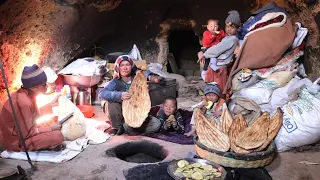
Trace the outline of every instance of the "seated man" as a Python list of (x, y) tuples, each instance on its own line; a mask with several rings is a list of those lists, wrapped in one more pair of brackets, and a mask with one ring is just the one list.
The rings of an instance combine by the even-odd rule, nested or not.
[[(54, 123), (49, 127), (45, 127), (37, 128), (35, 122), (36, 118), (39, 116), (38, 109), (36, 103), (36, 95), (46, 92), (46, 85), (47, 77), (43, 70), (42, 70), (36, 65), (31, 66), (25, 66), (21, 78), (23, 86), (15, 92), (11, 94), (13, 105), (22, 134), (25, 139), (26, 146), (28, 151), (34, 151), (48, 149), (56, 149), (62, 146), (63, 140), (64, 142), (64, 137), (60, 131), (61, 125)], [(9, 100), (7, 100), (4, 105), (2, 110), (0, 114), (0, 127), (3, 134), (4, 144), (5, 148), (9, 151), (24, 151), (24, 148), (19, 136), (17, 127), (16, 126), (11, 106)], [(58, 98), (57, 98), (47, 106), (53, 105), (56, 102)]]
[[(127, 100), (131, 98), (130, 94), (127, 92), (129, 89), (137, 70), (138, 70), (134, 64), (132, 59), (128, 55), (124, 55), (118, 57), (115, 63), (114, 78), (105, 88), (100, 91), (100, 97), (103, 99), (108, 101), (108, 110), (113, 129), (109, 133), (112, 135), (119, 135), (124, 134), (125, 130), (130, 131), (138, 131), (141, 133), (150, 133), (157, 132), (161, 126), (161, 122), (157, 119), (152, 117), (147, 119), (140, 129), (136, 129), (131, 128), (124, 123), (124, 118), (122, 112), (122, 101)], [(152, 74), (148, 70), (144, 72), (145, 77), (149, 79), (154, 79), (155, 77), (149, 74)]]

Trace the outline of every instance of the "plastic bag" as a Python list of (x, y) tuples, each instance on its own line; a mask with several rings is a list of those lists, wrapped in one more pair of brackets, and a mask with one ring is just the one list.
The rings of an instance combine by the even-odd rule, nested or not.
[(86, 133), (86, 123), (85, 118), (83, 114), (77, 106), (64, 96), (60, 96), (59, 99), (58, 117), (58, 121), (59, 121), (65, 117), (72, 112), (74, 112), (73, 116), (67, 120), (67, 121), (62, 124), (61, 132), (67, 141), (72, 141), (76, 139), (85, 135)]
[(165, 78), (168, 77), (165, 75), (167, 74), (163, 72), (162, 69), (162, 64), (156, 63), (151, 63), (147, 65), (148, 70), (149, 70), (153, 73)]
[(314, 143), (320, 140), (320, 133), (319, 129), (320, 125), (320, 100), (316, 98), (311, 94), (310, 94), (306, 88), (302, 88), (301, 92), (299, 94), (299, 98), (291, 103), (289, 103), (282, 107), (283, 113), (283, 124), (275, 140), (276, 146), (279, 152), (288, 150), (295, 147), (298, 147)]
[(265, 104), (270, 102), (270, 98), (272, 94), (273, 90), (272, 89), (264, 88), (252, 87), (248, 87), (250, 88), (245, 88), (240, 91), (239, 93), (241, 97), (247, 98), (252, 100), (258, 104)]
[(142, 58), (140, 53), (136, 45), (134, 43), (132, 50), (127, 54), (134, 60), (142, 60)]
[(58, 74), (70, 74), (78, 76), (84, 76), (101, 75), (102, 71), (103, 73), (105, 72), (100, 70), (103, 69), (104, 69), (106, 64), (106, 61), (99, 61), (93, 58), (80, 58), (82, 59), (78, 59), (67, 66), (61, 70)]
[(251, 76), (250, 79), (244, 82), (242, 82), (239, 80), (239, 76), (241, 76), (241, 71), (240, 71), (233, 77), (232, 82), (232, 90), (234, 91), (238, 91), (244, 88), (246, 88), (258, 82), (259, 79), (255, 72), (253, 71)]
[[(272, 110), (274, 110), (278, 108), (278, 107), (282, 107), (288, 103), (289, 101), (289, 97), (288, 90), (292, 84), (295, 84), (301, 80), (298, 78), (293, 78), (287, 85), (281, 88), (276, 89), (272, 94), (270, 102), (271, 106), (272, 106)], [(300, 89), (300, 87), (295, 87), (298, 88)]]
[(290, 82), (293, 77), (297, 74), (297, 70), (292, 70), (294, 71), (284, 71), (276, 72), (272, 74), (267, 78), (258, 82), (258, 83), (254, 85), (254, 87), (263, 88), (275, 89), (280, 88), (284, 86), (289, 82)]

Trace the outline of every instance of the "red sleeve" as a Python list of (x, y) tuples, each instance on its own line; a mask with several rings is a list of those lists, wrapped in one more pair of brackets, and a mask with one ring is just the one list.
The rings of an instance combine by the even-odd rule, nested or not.
[(205, 31), (203, 34), (203, 47), (211, 47), (213, 40), (214, 42), (215, 36), (212, 36), (212, 33), (208, 31)]

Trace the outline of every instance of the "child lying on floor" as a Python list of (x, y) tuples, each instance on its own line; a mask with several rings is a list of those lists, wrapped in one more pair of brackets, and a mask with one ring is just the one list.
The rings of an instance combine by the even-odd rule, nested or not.
[(183, 134), (184, 132), (184, 126), (182, 117), (180, 113), (178, 112), (177, 111), (177, 102), (176, 98), (172, 97), (167, 97), (165, 100), (163, 108), (161, 108), (157, 114), (157, 118), (161, 121), (161, 127), (160, 132), (171, 131), (175, 131), (179, 134)]
[[(214, 83), (209, 83), (205, 85), (204, 91), (205, 99), (199, 103), (193, 106), (192, 105), (192, 109), (196, 108), (200, 108), (201, 110), (205, 115), (207, 119), (211, 119), (213, 117), (216, 122), (219, 123), (223, 108), (224, 107), (226, 107), (225, 99), (221, 98), (221, 93), (219, 88), (217, 84), (213, 82)], [(193, 113), (191, 120), (190, 125), (191, 123), (192, 128), (190, 132), (183, 134), (189, 137), (190, 136), (194, 136), (196, 132), (195, 127), (194, 115)]]

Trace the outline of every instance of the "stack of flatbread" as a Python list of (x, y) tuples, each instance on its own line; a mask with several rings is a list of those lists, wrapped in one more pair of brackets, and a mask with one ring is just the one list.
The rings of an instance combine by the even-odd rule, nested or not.
[[(224, 152), (228, 151), (230, 149), (234, 152), (240, 154), (247, 154), (251, 152), (257, 152), (265, 150), (276, 136), (282, 126), (283, 116), (282, 112), (280, 108), (278, 108), (274, 116), (270, 118), (268, 113), (264, 113), (259, 117), (249, 126), (248, 126), (244, 117), (240, 114), (236, 115), (235, 119), (233, 120), (230, 112), (226, 108), (222, 114), (220, 123), (218, 125), (214, 120), (208, 121), (201, 112), (201, 110), (195, 111), (196, 129), (199, 139), (199, 141), (209, 148)], [(213, 138), (211, 134), (216, 135)]]
[(141, 127), (141, 126), (148, 116), (148, 114), (151, 108), (151, 101), (150, 99), (149, 92), (146, 79), (143, 73), (139, 71), (136, 75), (129, 89), (128, 93), (130, 93), (132, 97), (128, 100), (124, 100), (122, 104), (123, 115), (125, 120), (125, 123), (129, 125), (130, 127), (137, 128)]
[[(206, 117), (202, 114), (201, 110), (197, 108), (195, 108), (195, 122), (197, 134), (200, 142), (209, 148), (224, 152), (228, 151), (230, 148), (230, 141), (228, 135), (223, 132), (216, 127), (216, 123), (215, 125), (208, 121)], [(214, 121), (216, 120), (211, 120)]]

